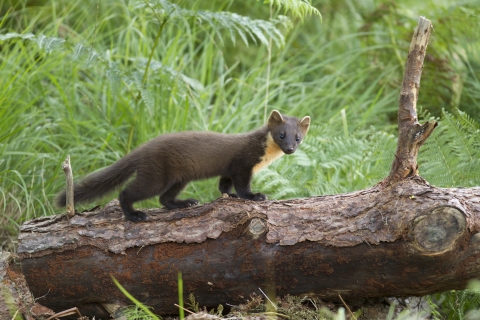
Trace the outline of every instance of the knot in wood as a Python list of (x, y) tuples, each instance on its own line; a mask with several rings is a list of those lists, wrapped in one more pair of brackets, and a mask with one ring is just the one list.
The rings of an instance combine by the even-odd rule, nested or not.
[(257, 218), (253, 218), (250, 223), (248, 228), (248, 232), (255, 236), (258, 236), (264, 233), (266, 233), (265, 232), (267, 228), (266, 223), (263, 219)]
[(413, 236), (417, 247), (421, 250), (436, 254), (439, 254), (445, 252), (454, 248), (456, 242), (466, 230), (466, 221), (464, 213), (455, 207), (449, 206), (441, 206), (435, 208), (426, 214), (416, 218), (413, 223)]

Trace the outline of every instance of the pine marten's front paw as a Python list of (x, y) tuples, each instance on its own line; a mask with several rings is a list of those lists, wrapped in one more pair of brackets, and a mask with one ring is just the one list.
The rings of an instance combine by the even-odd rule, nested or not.
[(195, 206), (199, 204), (199, 201), (195, 199), (191, 198), (184, 200), (184, 205), (185, 203), (186, 207)]
[(267, 196), (265, 194), (259, 193), (255, 193), (252, 198), (251, 200), (256, 201), (263, 201), (267, 200)]
[(125, 216), (127, 220), (134, 222), (140, 222), (147, 221), (147, 214), (141, 211), (132, 211), (134, 212), (126, 213), (125, 212)]
[(199, 204), (199, 201), (195, 199), (189, 198), (190, 199), (182, 200), (178, 200), (176, 199), (172, 201), (163, 203), (167, 209), (172, 210), (170, 209), (175, 209), (186, 208), (194, 206)]

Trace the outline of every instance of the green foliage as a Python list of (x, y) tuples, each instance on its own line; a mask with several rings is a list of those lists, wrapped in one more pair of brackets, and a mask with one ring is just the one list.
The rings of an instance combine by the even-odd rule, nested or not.
[(122, 308), (122, 313), (126, 320), (153, 320), (160, 319), (156, 316), (153, 316), (149, 313), (145, 312), (144, 309), (136, 305), (132, 305), (134, 306), (129, 306), (123, 309)]
[(425, 144), (420, 150), (419, 162), (421, 166), (421, 173), (431, 184), (443, 187), (466, 187), (479, 186), (478, 173), (480, 169), (480, 144), (477, 137), (480, 132), (480, 123), (470, 117), (465, 113), (459, 110), (454, 110), (454, 114), (444, 111), (440, 120), (439, 125)]
[(322, 126), (313, 126), (301, 147), (294, 155), (276, 163), (258, 174), (260, 185), (276, 198), (291, 198), (297, 195), (306, 196), (342, 193), (366, 188), (379, 182), (388, 174), (395, 150), (396, 144), (396, 139), (393, 135), (382, 132), (377, 132), (374, 128), (352, 132), (347, 135), (340, 129), (342, 125), (333, 121)]
[[(135, 307), (136, 308), (129, 308), (126, 314), (130, 314), (133, 318), (134, 319), (147, 319), (160, 320), (161, 318), (153, 313), (149, 308), (140, 302), (134, 297), (118, 282), (114, 276), (111, 276), (112, 280), (114, 283), (118, 288), (128, 299), (134, 303)], [(127, 319), (131, 320), (133, 319), (129, 318)]]
[(196, 313), (200, 312), (199, 306), (199, 302), (197, 302), (195, 297), (193, 293), (190, 293), (188, 297), (188, 305), (189, 309)]
[(183, 272), (179, 271), (177, 276), (178, 282), (177, 284), (178, 290), (179, 309), (179, 316), (180, 320), (183, 320), (185, 316), (184, 315), (184, 310), (183, 291), (183, 282), (182, 273)]
[[(196, 299), (193, 293), (190, 293), (188, 297), (188, 306), (191, 311), (195, 313), (199, 313), (202, 312), (206, 313), (206, 309), (205, 307), (202, 311), (199, 307), (199, 303)], [(213, 308), (208, 312), (208, 314), (218, 316), (218, 317), (222, 316), (224, 308), (222, 304), (221, 304), (216, 308), (217, 309)]]
[(478, 318), (480, 307), (480, 291), (477, 289), (469, 289), (461, 291), (451, 291), (437, 294), (429, 297), (430, 301), (430, 305), (436, 310), (432, 314), (436, 320), (451, 319), (456, 319), (461, 320), (468, 319), (472, 320)]
[[(248, 45), (248, 39), (252, 40), (256, 43), (257, 39), (266, 46), (271, 38), (278, 46), (284, 45), (284, 37), (278, 28), (277, 30), (276, 23), (285, 27), (289, 26), (289, 21), (287, 17), (281, 16), (271, 22), (259, 19), (251, 19), (248, 17), (229, 12), (216, 12), (201, 10), (191, 10), (182, 8), (178, 5), (165, 0), (157, 0), (153, 1), (137, 0), (130, 3), (133, 10), (143, 10), (152, 9), (155, 20), (174, 22), (185, 22), (189, 20), (193, 20), (202, 27), (205, 26), (211, 27), (213, 31), (223, 43), (223, 38), (221, 30), (225, 29), (230, 36), (230, 38), (234, 44), (237, 34), (241, 38), (246, 45)], [(304, 11), (300, 11), (293, 8), (294, 12), (307, 13)], [(292, 1), (296, 3), (301, 1)]]
[(321, 19), (321, 14), (316, 8), (312, 6), (311, 2), (308, 0), (264, 0), (264, 3), (269, 3), (274, 5), (282, 9), (287, 13), (291, 13), (293, 15), (302, 19), (306, 16), (311, 15), (318, 15)]
[[(249, 316), (252, 317), (257, 315), (280, 319), (303, 320), (342, 320), (347, 319), (344, 308), (342, 307), (338, 308), (337, 312), (330, 310), (321, 300), (305, 297), (299, 297), (287, 295), (282, 298), (277, 298), (274, 310), (268, 307), (272, 305), (270, 301), (264, 301), (261, 296), (252, 295), (248, 301), (244, 304), (233, 307), (229, 315), (241, 318)], [(357, 317), (361, 316), (361, 311), (358, 311), (353, 314)]]

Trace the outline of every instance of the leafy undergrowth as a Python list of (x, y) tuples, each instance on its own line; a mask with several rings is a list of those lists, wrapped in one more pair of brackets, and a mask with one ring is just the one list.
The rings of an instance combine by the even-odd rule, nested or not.
[[(359, 298), (346, 302), (339, 294), (337, 301), (325, 302), (318, 298), (307, 296), (294, 296), (288, 295), (281, 297), (268, 296), (260, 289), (261, 294), (252, 294), (244, 304), (236, 305), (226, 305), (226, 309), (222, 304), (209, 310), (200, 303), (192, 293), (189, 294), (185, 307), (181, 296), (178, 307), (180, 315), (176, 317), (165, 317), (166, 320), (194, 320), (204, 319), (219, 320), (223, 319), (238, 320), (272, 320), (276, 319), (303, 320), (344, 320), (348, 319), (365, 320), (419, 320), (423, 319), (442, 320), (452, 319), (467, 320), (473, 320), (480, 319), (480, 281), (470, 281), (467, 290), (459, 291), (451, 291), (423, 297), (395, 298)], [(124, 317), (128, 320), (158, 320), (163, 318), (154, 314), (150, 308), (144, 305), (129, 293), (116, 279), (112, 278), (118, 288), (134, 305), (117, 309), (115, 317)], [(183, 292), (183, 282), (181, 272), (178, 276), (178, 287), (179, 293)]]
[[(399, 320), (406, 319), (424, 319), (435, 314), (440, 314), (438, 305), (434, 303), (431, 297), (423, 298), (414, 297), (402, 299), (398, 298), (386, 298), (369, 299), (357, 298), (347, 304), (339, 293), (337, 301), (331, 302), (324, 302), (318, 298), (306, 296), (294, 296), (288, 295), (281, 297), (274, 294), (267, 295), (259, 288), (262, 295), (251, 294), (249, 299), (243, 304), (237, 305), (226, 304), (228, 310), (221, 304), (209, 310), (198, 302), (193, 294), (189, 294), (185, 309), (184, 305), (182, 272), (178, 272), (178, 287), (179, 301), (177, 306), (179, 311), (179, 317), (165, 317), (169, 320), (197, 319), (264, 320), (282, 319), (301, 320), (333, 320), (356, 319), (368, 320), (373, 319)], [(133, 296), (112, 276), (112, 280), (118, 288), (133, 304), (132, 306), (118, 307), (114, 309), (115, 318), (124, 317), (128, 320), (158, 320), (162, 318), (152, 312), (151, 308), (143, 304)]]
[[(259, 295), (252, 295), (245, 304), (231, 307), (227, 315), (221, 315), (225, 308), (221, 305), (214, 309), (208, 310), (204, 307), (199, 307), (199, 304), (191, 294), (189, 298), (188, 308), (185, 309), (185, 320), (220, 320), (224, 319), (235, 320), (343, 320), (351, 319), (364, 320), (421, 320), (425, 319), (440, 320), (456, 319), (454, 320), (480, 320), (480, 292), (477, 288), (461, 291), (452, 291), (431, 296), (422, 297), (373, 299), (362, 301), (358, 306), (343, 303), (339, 301), (334, 303), (304, 296), (300, 297), (291, 296), (277, 297), (275, 304)], [(123, 315), (129, 320), (157, 320), (137, 306), (129, 306), (122, 310)], [(164, 320), (179, 320), (179, 317), (165, 317)]]
[[(222, 305), (214, 309), (208, 310), (199, 306), (194, 297), (190, 294), (188, 307), (185, 311), (186, 315), (185, 320), (206, 319), (219, 320), (223, 319), (236, 320), (273, 320), (277, 319), (302, 320), (342, 320), (347, 319), (370, 320), (374, 319), (397, 320), (411, 320), (432, 318), (427, 298), (385, 299), (373, 299), (369, 301), (363, 301), (361, 307), (350, 306), (339, 301), (335, 303), (328, 303), (316, 298), (288, 296), (276, 299), (275, 303), (259, 295), (252, 295), (248, 301), (244, 304), (232, 307), (228, 314), (222, 315), (224, 309)], [(122, 310), (123, 315), (129, 320), (156, 320), (139, 306), (131, 306)], [(165, 317), (164, 320), (179, 320), (179, 317)]]

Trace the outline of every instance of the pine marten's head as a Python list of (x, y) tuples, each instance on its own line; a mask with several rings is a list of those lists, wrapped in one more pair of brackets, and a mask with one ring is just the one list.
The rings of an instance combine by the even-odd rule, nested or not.
[(283, 116), (275, 109), (270, 115), (267, 124), (268, 129), (274, 141), (282, 150), (286, 154), (291, 154), (295, 152), (298, 146), (302, 141), (308, 131), (310, 123), (310, 116), (305, 116), (300, 120), (296, 118), (287, 116)]

